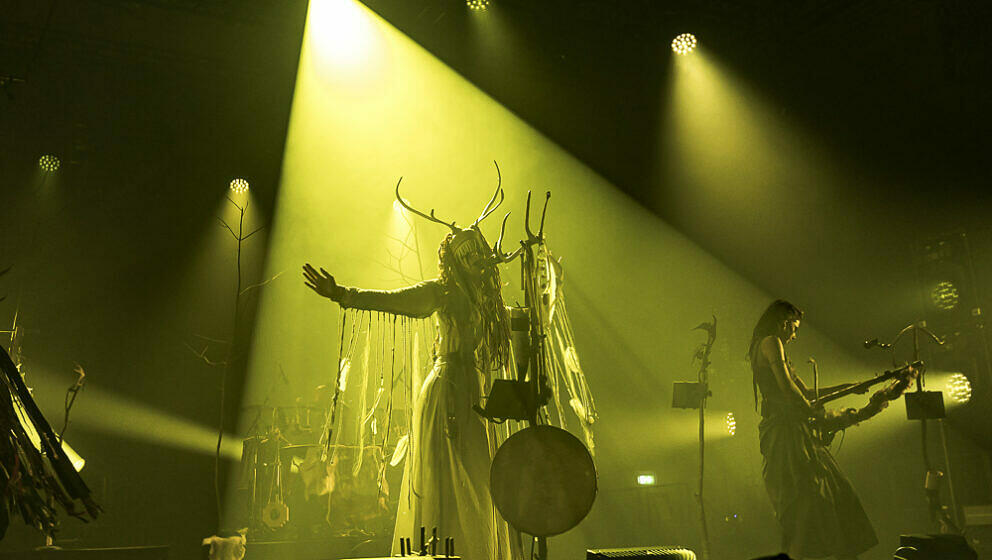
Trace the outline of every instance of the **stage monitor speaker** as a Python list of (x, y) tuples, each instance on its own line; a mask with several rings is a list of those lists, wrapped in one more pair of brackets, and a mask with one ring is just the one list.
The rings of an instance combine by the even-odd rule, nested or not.
[(98, 548), (90, 549), (43, 549), (19, 552), (0, 552), (0, 560), (169, 560), (169, 547), (165, 546), (151, 547)]
[(657, 546), (653, 547), (619, 548), (613, 549), (593, 549), (587, 550), (587, 560), (603, 560), (616, 559), (639, 560), (697, 560), (695, 553), (685, 548), (677, 546)]
[(894, 560), (977, 560), (978, 555), (968, 544), (963, 536), (940, 534), (936, 535), (900, 535), (900, 547), (894, 555)]

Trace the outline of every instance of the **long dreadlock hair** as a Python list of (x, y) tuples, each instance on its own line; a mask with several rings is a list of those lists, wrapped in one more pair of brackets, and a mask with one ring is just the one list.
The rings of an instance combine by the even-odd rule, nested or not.
[(757, 360), (755, 354), (757, 348), (761, 341), (768, 336), (777, 335), (783, 322), (799, 319), (803, 318), (803, 311), (793, 304), (785, 300), (780, 299), (772, 302), (762, 314), (753, 330), (752, 337), (748, 348), (747, 359), (750, 363), (752, 371), (752, 381), (756, 410), (758, 405)]
[[(462, 348), (467, 352), (473, 351), (478, 365), (490, 371), (499, 370), (510, 362), (510, 319), (501, 294), (502, 283), (497, 266), (492, 261), (487, 261), (480, 279), (469, 279), (463, 265), (449, 248), (456, 234), (451, 231), (441, 242), (438, 253), (439, 259), (440, 281), (447, 294), (445, 312), (455, 318), (458, 327), (463, 335), (470, 335), (462, 339), (480, 341), (477, 348)], [(480, 231), (474, 228), (463, 232), (472, 232), (478, 236), (483, 248), (489, 249)]]

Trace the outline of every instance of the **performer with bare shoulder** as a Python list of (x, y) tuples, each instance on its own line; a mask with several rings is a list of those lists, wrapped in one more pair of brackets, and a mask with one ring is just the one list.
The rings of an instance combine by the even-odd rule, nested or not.
[[(827, 448), (815, 435), (809, 419), (818, 415), (851, 416), (858, 413), (854, 408), (826, 413), (816, 411), (811, 403), (816, 397), (795, 373), (786, 355), (785, 346), (795, 340), (803, 315), (802, 311), (788, 301), (776, 300), (765, 310), (754, 329), (748, 352), (752, 372), (756, 404), (759, 391), (761, 395), (760, 449), (763, 456), (763, 478), (783, 532), (783, 549), (794, 558), (817, 558), (833, 556), (839, 559), (852, 559), (876, 545), (878, 540), (855, 492)], [(829, 392), (846, 386), (828, 387), (822, 392)]]

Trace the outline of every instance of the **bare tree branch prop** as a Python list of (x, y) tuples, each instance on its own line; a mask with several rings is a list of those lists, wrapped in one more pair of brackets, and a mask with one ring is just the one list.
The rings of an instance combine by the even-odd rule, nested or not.
[(224, 197), (227, 199), (229, 203), (230, 203), (243, 213), (246, 210), (247, 206), (247, 202), (244, 207), (241, 206), (236, 203), (228, 196)]
[(63, 445), (65, 433), (68, 427), (71, 410), (79, 393), (82, 389), (84, 385), (86, 377), (86, 373), (81, 365), (76, 363), (73, 370), (78, 376), (76, 380), (66, 391), (64, 409), (64, 421), (62, 429), (59, 433), (59, 445)]
[(238, 237), (234, 232), (232, 228), (221, 218), (217, 216), (217, 219), (221, 224), (224, 227), (228, 230), (235, 239), (238, 239)]
[(198, 351), (187, 343), (185, 345), (192, 353), (203, 361), (203, 362), (212, 367), (226, 366), (228, 362), (224, 361), (214, 361), (209, 358), (206, 354), (209, 347), (205, 345), (202, 351)]
[(200, 339), (220, 344), (229, 345), (233, 342), (226, 340), (213, 338), (202, 335), (196, 334), (194, 332), (193, 336)]
[(266, 227), (264, 225), (259, 227), (247, 235), (240, 239), (243, 240), (241, 241), (246, 240), (256, 233), (260, 231)]
[(245, 288), (241, 291), (241, 295), (243, 295), (249, 291), (255, 289), (263, 287), (268, 284), (275, 280), (282, 275), (285, 271), (280, 271), (268, 279), (262, 282), (257, 283), (249, 286)]

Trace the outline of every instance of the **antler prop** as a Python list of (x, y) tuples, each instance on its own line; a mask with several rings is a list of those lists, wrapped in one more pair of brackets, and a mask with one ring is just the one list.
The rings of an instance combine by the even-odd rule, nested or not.
[(546, 197), (540, 222), (539, 231), (537, 235), (535, 235), (530, 228), (530, 214), (531, 192), (528, 191), (525, 221), (525, 229), (529, 240), (537, 240), (543, 238), (543, 232), (547, 209), (551, 195), (551, 191), (546, 191)]
[(431, 208), (429, 215), (415, 209), (405, 202), (400, 194), (399, 189), (402, 177), (399, 178), (395, 190), (395, 195), (397, 200), (404, 208), (413, 213), (431, 221), (437, 223), (442, 224), (450, 228), (453, 232), (457, 232), (458, 229), (454, 221), (450, 223), (443, 221), (435, 216), (435, 210)]
[(504, 253), (502, 250), (502, 244), (505, 232), (506, 225), (510, 212), (507, 212), (502, 222), (501, 231), (498, 239), (493, 249), (494, 254), (497, 262), (502, 263), (509, 263), (522, 253), (523, 247), (519, 247), (513, 253)]
[[(495, 211), (502, 203), (505, 197), (503, 190), (501, 188), (501, 175), (498, 163), (494, 160), (498, 179), (496, 189), (492, 197), (483, 210), (482, 214), (473, 222), (472, 227), (476, 227), (479, 223)], [(499, 199), (497, 202), (497, 196)]]

